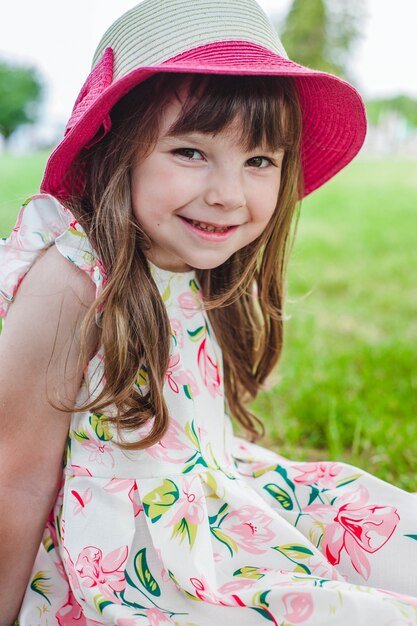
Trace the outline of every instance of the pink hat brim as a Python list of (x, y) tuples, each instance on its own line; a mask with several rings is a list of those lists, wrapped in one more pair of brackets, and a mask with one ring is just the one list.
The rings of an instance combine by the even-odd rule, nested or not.
[(302, 159), (304, 183), (304, 197), (322, 185), (350, 162), (361, 148), (366, 134), (366, 117), (363, 102), (357, 91), (348, 83), (332, 75), (305, 67), (277, 55), (260, 45), (239, 41), (223, 41), (209, 44), (192, 49), (157, 66), (137, 68), (112, 83), (103, 86), (101, 92), (97, 94), (97, 85), (91, 84), (87, 93), (83, 94), (81, 116), (74, 107), (73, 116), (76, 121), (70, 127), (64, 138), (48, 159), (41, 187), (42, 191), (61, 198), (69, 196), (71, 187), (71, 168), (77, 155), (95, 136), (114, 105), (135, 86), (157, 73), (166, 72), (235, 75), (291, 76), (295, 79), (302, 112)]

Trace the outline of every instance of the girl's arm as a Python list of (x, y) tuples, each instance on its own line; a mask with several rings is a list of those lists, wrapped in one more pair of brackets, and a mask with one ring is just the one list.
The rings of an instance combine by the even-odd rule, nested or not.
[[(20, 285), (14, 302), (11, 306), (0, 339), (0, 605), (1, 609), (0, 626), (9, 626), (17, 616), (40, 542), (44, 526), (55, 499), (61, 476), (63, 455), (68, 431), (70, 415), (52, 408), (48, 402), (47, 394), (59, 405), (57, 391), (67, 404), (74, 402), (82, 380), (83, 366), (78, 367), (80, 325), (87, 310), (95, 297), (95, 288), (90, 278), (67, 260), (52, 246), (37, 260)], [(96, 328), (88, 339), (90, 354), (97, 348), (98, 337)]]

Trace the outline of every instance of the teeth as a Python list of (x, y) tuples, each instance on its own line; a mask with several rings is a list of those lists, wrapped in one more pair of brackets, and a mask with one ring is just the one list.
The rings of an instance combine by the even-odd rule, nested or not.
[(210, 232), (224, 232), (228, 230), (229, 228), (228, 226), (219, 228), (209, 224), (194, 220), (189, 220), (193, 225)]

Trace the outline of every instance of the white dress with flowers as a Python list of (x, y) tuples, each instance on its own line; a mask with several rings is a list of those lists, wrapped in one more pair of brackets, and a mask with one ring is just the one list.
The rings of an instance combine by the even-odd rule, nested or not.
[[(172, 331), (172, 345), (164, 392), (170, 415), (169, 431), (161, 441), (144, 451), (124, 452), (117, 446), (117, 434), (100, 413), (83, 412), (72, 415), (62, 487), (48, 521), (19, 615), (20, 626), (142, 626), (235, 624), (241, 626), (267, 625), (338, 626), (417, 626), (417, 498), (352, 467), (339, 463), (296, 463), (235, 437), (225, 411), (221, 351), (212, 334), (194, 272), (173, 273), (149, 266), (167, 309)], [(4, 317), (18, 285), (42, 249), (54, 243), (59, 251), (95, 281), (98, 294), (102, 288), (104, 272), (81, 228), (70, 213), (50, 196), (38, 195), (23, 206), (12, 235), (0, 244), (0, 311)], [(104, 356), (99, 350), (90, 362), (77, 401), (86, 401), (88, 380), (94, 394), (99, 394)], [(141, 369), (136, 385), (139, 392), (146, 390), (146, 368)]]

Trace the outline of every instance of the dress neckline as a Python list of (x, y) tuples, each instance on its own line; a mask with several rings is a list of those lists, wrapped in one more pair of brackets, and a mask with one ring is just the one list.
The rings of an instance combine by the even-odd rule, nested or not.
[(194, 269), (181, 272), (177, 272), (170, 270), (163, 269), (156, 265), (148, 259), (147, 261), (152, 275), (157, 278), (162, 282), (166, 282), (170, 280), (175, 277), (180, 278), (186, 280), (190, 280), (195, 278), (195, 271)]

